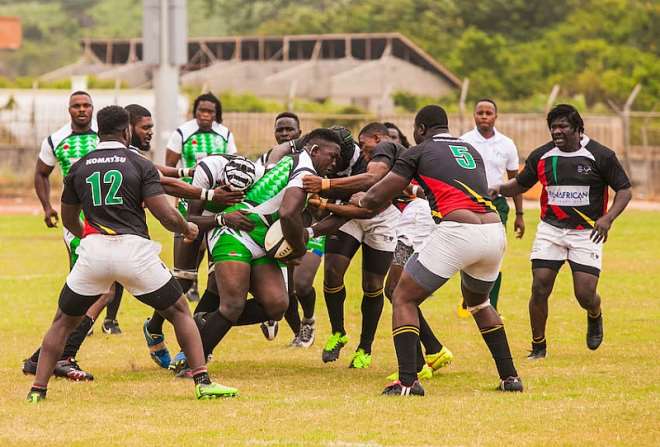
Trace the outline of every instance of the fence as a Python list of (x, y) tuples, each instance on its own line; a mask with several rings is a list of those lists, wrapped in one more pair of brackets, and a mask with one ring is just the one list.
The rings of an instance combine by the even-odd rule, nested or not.
[[(8, 170), (32, 171), (40, 144), (44, 137), (66, 123), (68, 117), (65, 107), (67, 93), (63, 91), (35, 93), (29, 90), (8, 95), (6, 91), (0, 90), (0, 172)], [(585, 130), (590, 137), (615, 150), (633, 179), (637, 198), (660, 198), (660, 113), (643, 114), (636, 112), (629, 131), (630, 146), (625, 146), (626, 136), (623, 119), (619, 116), (585, 116)], [(273, 128), (275, 113), (237, 113), (229, 112), (223, 114), (223, 122), (233, 131), (240, 152), (252, 156), (262, 153), (274, 144)], [(548, 141), (549, 135), (544, 114), (511, 114), (501, 113), (495, 123), (499, 131), (513, 139), (523, 160), (532, 150)], [(337, 124), (346, 126), (356, 133), (365, 124), (373, 120), (394, 122), (412, 140), (414, 114), (384, 115), (323, 115), (301, 113), (300, 118), (303, 131)], [(125, 104), (136, 102), (149, 107), (153, 104), (152, 91), (131, 91), (107, 92), (92, 92), (97, 109), (108, 104)], [(449, 115), (451, 132), (458, 135), (473, 128), (472, 116)], [(189, 119), (187, 99), (181, 97), (178, 108), (181, 121)]]

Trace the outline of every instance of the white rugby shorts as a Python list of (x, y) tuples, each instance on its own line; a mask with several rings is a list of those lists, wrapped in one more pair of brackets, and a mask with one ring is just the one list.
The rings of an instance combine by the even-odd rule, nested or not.
[(430, 207), (428, 201), (418, 198), (410, 202), (403, 210), (396, 226), (396, 232), (398, 241), (408, 246), (413, 248), (414, 251), (418, 251), (423, 247), (429, 236), (434, 230), (436, 225), (432, 217)]
[(399, 221), (401, 214), (397, 208), (392, 205), (371, 219), (352, 219), (342, 226), (339, 230), (351, 236), (360, 242), (363, 243), (376, 250), (394, 252), (397, 242), (396, 227)]
[(112, 236), (108, 235), (92, 234), (83, 238), (78, 249), (79, 258), (67, 277), (66, 282), (70, 289), (78, 295), (91, 296), (107, 293), (114, 282), (118, 282), (123, 285), (128, 292), (137, 297), (156, 291), (168, 283), (172, 277), (171, 273), (159, 257), (162, 245), (148, 239), (135, 235), (122, 235)]
[(417, 259), (424, 267), (437, 276), (449, 279), (458, 271), (462, 271), (473, 278), (487, 282), (492, 282), (497, 279), (506, 247), (505, 227), (500, 223), (480, 224), (468, 224), (449, 221), (444, 221), (437, 225), (433, 233), (428, 236), (428, 241), (420, 251)]
[(542, 221), (537, 225), (537, 231), (530, 257), (531, 260), (543, 260), (564, 261), (568, 260), (578, 264), (595, 268), (601, 271), (602, 263), (602, 257), (603, 243), (593, 243), (590, 237), (592, 230), (588, 229), (582, 230), (559, 228)]

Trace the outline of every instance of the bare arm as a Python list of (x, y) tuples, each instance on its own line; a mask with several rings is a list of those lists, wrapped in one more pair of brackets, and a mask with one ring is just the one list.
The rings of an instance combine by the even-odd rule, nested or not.
[(176, 167), (181, 158), (181, 154), (173, 151), (171, 149), (167, 149), (166, 152), (165, 164), (169, 167)]
[(631, 188), (625, 188), (627, 189), (622, 189), (616, 192), (612, 206), (609, 211), (595, 222), (593, 231), (592, 231), (591, 236), (592, 240), (597, 243), (602, 241), (604, 243), (607, 241), (608, 233), (614, 220), (621, 214), (631, 200), (632, 196)]
[(285, 239), (292, 246), (293, 251), (289, 258), (294, 259), (303, 256), (306, 251), (306, 245), (302, 215), (305, 204), (306, 193), (300, 188), (294, 187), (287, 189), (282, 200), (279, 211), (283, 235)]
[(344, 217), (348, 219), (367, 219), (372, 218), (379, 213), (383, 209), (376, 210), (372, 210), (364, 208), (360, 208), (352, 204), (343, 203), (339, 204), (331, 202), (327, 202), (327, 199), (319, 198), (310, 198), (308, 202), (310, 206), (317, 207), (318, 209), (330, 211), (333, 215)]
[(348, 218), (334, 215), (329, 215), (317, 223), (311, 226), (314, 232), (314, 237), (322, 236), (326, 236), (334, 233), (349, 220)]
[[(514, 222), (514, 231), (517, 238), (521, 238), (524, 234), (525, 230), (525, 226), (523, 216), (523, 201), (522, 194), (513, 195), (513, 199), (515, 207), (516, 216)], [(509, 180), (515, 178), (518, 172), (517, 170), (507, 170), (507, 176)]]
[(322, 179), (317, 176), (306, 176), (303, 180), (303, 185), (306, 191), (312, 193), (324, 193), (328, 191), (339, 194), (348, 195), (361, 191), (366, 191), (380, 180), (389, 172), (390, 168), (386, 163), (376, 161), (372, 161), (367, 166), (367, 172), (353, 176), (343, 178), (329, 179)]
[(409, 180), (397, 174), (390, 172), (381, 180), (373, 186), (363, 195), (356, 194), (351, 199), (351, 203), (361, 208), (365, 208), (369, 210), (375, 211), (383, 207), (386, 203), (390, 202), (397, 195), (409, 184)]
[(512, 197), (526, 192), (529, 188), (525, 187), (518, 183), (517, 179), (514, 178), (492, 189), (494, 193), (502, 195), (506, 197)]
[(264, 165), (267, 169), (271, 165), (278, 163), (284, 156), (291, 154), (291, 147), (288, 141), (284, 143), (280, 144), (273, 147)]
[(188, 239), (194, 239), (197, 235), (197, 229), (196, 224), (188, 223), (174, 207), (169, 202), (165, 194), (160, 194), (145, 198), (144, 202), (146, 206), (161, 224), (170, 231), (181, 233)]
[(49, 177), (55, 167), (49, 166), (40, 159), (38, 159), (35, 170), (34, 179), (34, 185), (36, 194), (42, 206), (44, 213), (44, 222), (48, 228), (56, 227), (59, 219), (58, 214), (53, 208), (50, 201), (50, 184)]
[(65, 228), (66, 228), (78, 238), (82, 238), (83, 232), (84, 231), (82, 223), (80, 219), (80, 212), (81, 208), (80, 204), (72, 205), (64, 203), (61, 203), (62, 222)]
[(185, 175), (180, 175), (179, 168), (168, 166), (170, 165), (166, 166), (154, 164), (158, 171), (165, 177), (178, 178), (185, 176), (188, 177), (192, 177), (194, 174), (194, 169), (188, 169), (188, 172), (185, 173)]

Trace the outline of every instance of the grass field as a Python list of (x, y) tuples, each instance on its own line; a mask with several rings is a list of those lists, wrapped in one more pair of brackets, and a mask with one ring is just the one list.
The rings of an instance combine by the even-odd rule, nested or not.
[[(78, 360), (98, 378), (92, 383), (51, 382), (47, 403), (34, 407), (22, 402), (32, 381), (20, 373), (21, 360), (34, 350), (51, 320), (67, 266), (60, 230), (45, 229), (39, 216), (0, 216), (0, 446), (19, 445), (123, 446), (314, 445), (340, 446), (367, 445), (594, 445), (660, 445), (660, 311), (657, 282), (660, 277), (660, 212), (628, 211), (617, 221), (605, 250), (604, 274), (600, 284), (605, 320), (605, 341), (597, 352), (585, 348), (586, 316), (574, 300), (567, 267), (560, 274), (551, 302), (548, 330), (549, 358), (532, 364), (524, 359), (530, 342), (527, 307), (531, 277), (527, 258), (535, 229), (534, 212), (528, 212), (528, 233), (521, 242), (511, 238), (505, 263), (501, 306), (514, 357), (526, 388), (524, 394), (510, 395), (493, 391), (498, 381), (492, 360), (472, 321), (457, 319), (458, 285), (455, 278), (422, 307), (442, 341), (455, 353), (455, 363), (425, 384), (427, 397), (403, 399), (380, 397), (386, 375), (395, 370), (396, 361), (390, 335), (390, 306), (386, 304), (374, 348), (374, 362), (369, 370), (348, 370), (348, 359), (359, 338), (359, 273), (353, 268), (348, 279), (347, 320), (350, 343), (336, 364), (323, 365), (319, 354), (329, 328), (321, 292), (317, 301), (318, 340), (308, 351), (287, 348), (291, 333), (283, 323), (277, 340), (267, 343), (256, 326), (234, 329), (215, 352), (210, 371), (219, 381), (239, 387), (242, 396), (234, 400), (195, 402), (191, 382), (176, 379), (150, 362), (140, 328), (150, 309), (126, 294), (118, 317), (125, 334), (112, 338), (97, 331), (85, 343)], [(171, 266), (171, 240), (158, 225), (152, 224), (153, 237), (164, 243), (163, 259)], [(175, 348), (172, 330), (167, 328), (171, 348)]]

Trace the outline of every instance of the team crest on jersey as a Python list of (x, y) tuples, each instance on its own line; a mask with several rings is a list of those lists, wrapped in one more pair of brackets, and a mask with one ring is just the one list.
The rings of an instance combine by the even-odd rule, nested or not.
[(591, 172), (592, 171), (591, 166), (579, 164), (577, 167), (577, 172), (580, 174), (587, 174)]
[(70, 145), (66, 144), (65, 144), (62, 146), (63, 150), (68, 150), (70, 147)]

